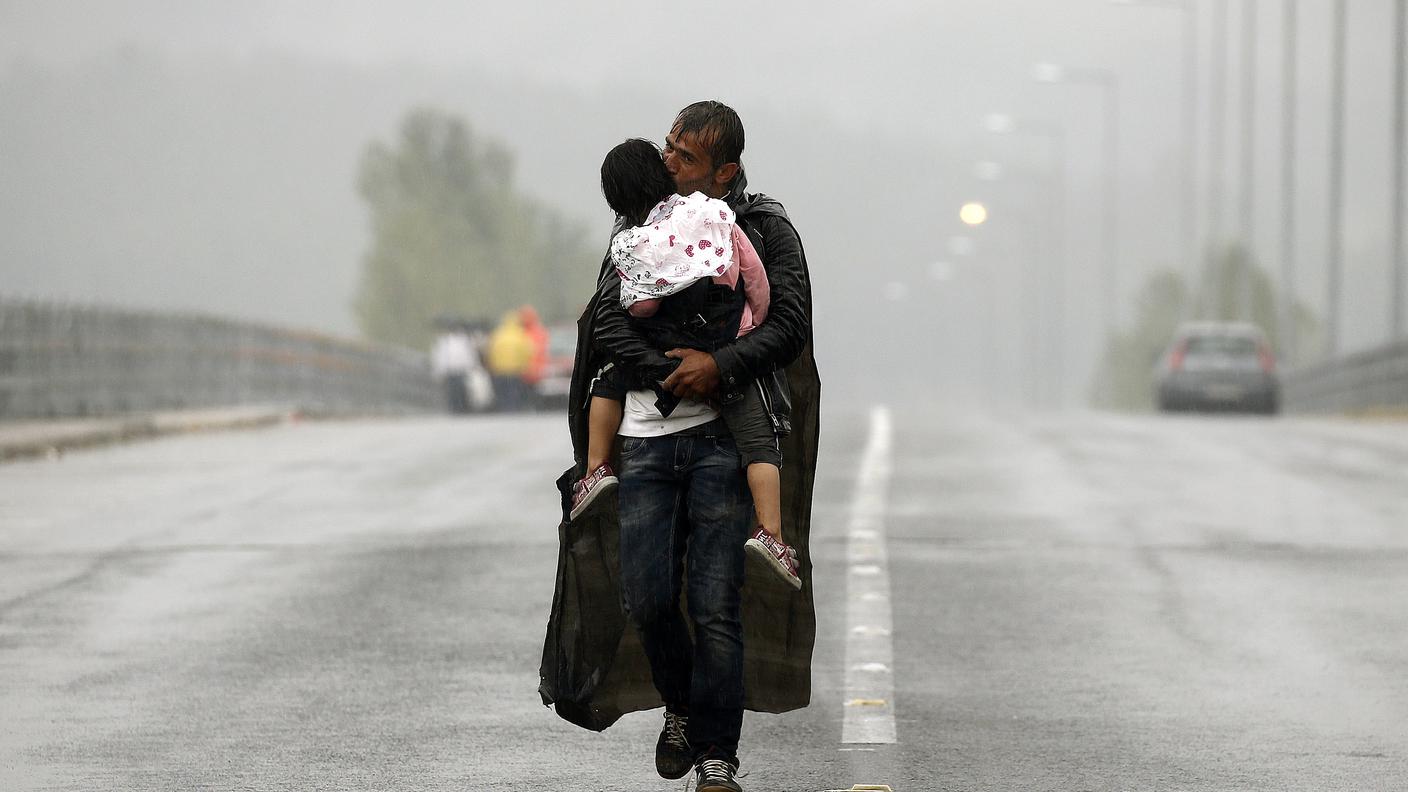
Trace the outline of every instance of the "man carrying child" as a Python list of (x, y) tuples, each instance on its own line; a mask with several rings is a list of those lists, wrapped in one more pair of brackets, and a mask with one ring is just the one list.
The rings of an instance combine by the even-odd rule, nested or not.
[[(666, 138), (663, 159), (678, 197), (697, 193), (726, 202), (746, 240), (729, 248), (755, 248), (767, 276), (766, 320), (736, 339), (737, 326), (710, 349), (680, 347), (664, 351), (653, 345), (621, 303), (621, 277), (604, 266), (598, 294), (584, 317), (570, 414), (579, 478), (587, 474), (585, 379), (615, 366), (626, 372), (630, 390), (621, 401), (618, 505), (621, 602), (648, 661), (650, 681), (667, 711), (655, 754), (658, 773), (676, 779), (694, 769), (699, 792), (737, 792), (738, 747), (744, 708), (777, 713), (806, 705), (810, 692), (810, 657), (814, 636), (808, 541), (818, 422), (819, 383), (811, 351), (811, 284), (800, 240), (780, 204), (764, 196), (747, 194), (741, 164), (744, 136), (738, 114), (723, 104), (706, 100), (681, 110)], [(745, 541), (762, 537), (734, 440), (719, 408), (755, 396), (763, 403), (768, 433), (782, 439), (778, 538), (796, 547), (796, 591), (769, 578), (751, 576), (744, 588)], [(572, 702), (587, 707), (639, 709), (640, 692), (625, 681), (613, 702)], [(710, 298), (702, 297), (701, 323), (710, 321)], [(548, 679), (546, 651), (544, 701), (556, 692)], [(605, 658), (602, 676), (623, 658)], [(688, 603), (688, 624), (681, 610), (682, 589)]]

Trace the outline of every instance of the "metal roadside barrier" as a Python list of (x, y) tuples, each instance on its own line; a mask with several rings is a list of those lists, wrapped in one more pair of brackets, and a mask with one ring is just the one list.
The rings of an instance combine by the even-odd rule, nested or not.
[(277, 403), (317, 414), (431, 412), (441, 407), (442, 393), (431, 373), (427, 354), (416, 351), (200, 315), (183, 315), (0, 298), (0, 420), (121, 415), (128, 413)]
[(1283, 374), (1283, 407), (1289, 412), (1365, 414), (1380, 412), (1408, 412), (1408, 339), (1310, 366), (1298, 368)]

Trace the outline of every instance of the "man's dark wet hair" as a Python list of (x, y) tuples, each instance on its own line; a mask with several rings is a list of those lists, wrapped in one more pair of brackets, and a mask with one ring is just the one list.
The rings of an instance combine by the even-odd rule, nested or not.
[(744, 128), (740, 118), (732, 108), (717, 101), (705, 100), (688, 105), (679, 112), (671, 131), (679, 133), (693, 133), (708, 152), (715, 169), (729, 163), (740, 163), (745, 141)]
[(651, 141), (635, 138), (617, 145), (606, 155), (601, 167), (601, 188), (606, 201), (613, 211), (637, 224), (641, 223), (655, 206), (674, 192), (675, 183), (665, 166), (659, 148)]

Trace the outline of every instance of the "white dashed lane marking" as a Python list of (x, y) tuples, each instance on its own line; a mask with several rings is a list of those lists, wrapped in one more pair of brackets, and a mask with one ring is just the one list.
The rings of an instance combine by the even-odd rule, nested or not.
[(887, 408), (877, 407), (871, 413), (869, 437), (860, 461), (858, 478), (847, 535), (847, 636), (842, 738), (844, 744), (896, 744), (891, 608), (888, 563), (885, 545), (884, 515), (891, 471), (891, 421)]

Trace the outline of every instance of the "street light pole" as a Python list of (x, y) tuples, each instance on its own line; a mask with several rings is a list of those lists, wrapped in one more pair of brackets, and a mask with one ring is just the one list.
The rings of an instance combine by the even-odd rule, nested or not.
[(1241, 319), (1252, 320), (1253, 298), (1252, 274), (1254, 241), (1255, 171), (1254, 153), (1257, 43), (1256, 34), (1257, 0), (1243, 0), (1242, 90), (1241, 213), (1240, 231), (1243, 241), (1244, 260), (1237, 279), (1237, 303), (1235, 310)]
[(1396, 0), (1394, 37), (1395, 47), (1395, 73), (1393, 85), (1393, 137), (1394, 155), (1393, 178), (1393, 214), (1391, 219), (1393, 275), (1391, 280), (1392, 324), (1392, 339), (1396, 340), (1404, 336), (1404, 300), (1408, 283), (1405, 279), (1405, 254), (1404, 245), (1405, 173), (1405, 147), (1408, 143), (1405, 137), (1408, 131), (1405, 127), (1405, 84), (1408, 80), (1408, 47), (1405, 43), (1405, 26), (1408, 22), (1408, 0)]
[(1129, 7), (1151, 7), (1178, 10), (1182, 16), (1182, 132), (1181, 149), (1182, 171), (1181, 177), (1180, 238), (1184, 266), (1190, 289), (1197, 279), (1197, 246), (1195, 222), (1196, 200), (1196, 156), (1197, 54), (1198, 48), (1196, 7), (1193, 0), (1110, 0), (1114, 4)]
[(1241, 223), (1241, 233), (1248, 248), (1252, 248), (1254, 232), (1254, 193), (1253, 184), (1255, 176), (1254, 149), (1256, 85), (1256, 59), (1257, 47), (1256, 34), (1257, 0), (1243, 0), (1242, 91), (1241, 101), (1243, 112), (1242, 126)]
[(995, 134), (1013, 134), (1039, 138), (1048, 142), (1051, 158), (1051, 208), (1049, 218), (1049, 280), (1055, 286), (1048, 292), (1055, 297), (1050, 301), (1051, 323), (1047, 346), (1054, 351), (1050, 354), (1052, 386), (1056, 408), (1065, 407), (1065, 366), (1064, 362), (1065, 310), (1067, 297), (1066, 254), (1065, 234), (1066, 146), (1064, 130), (1056, 124), (1035, 120), (1016, 119), (1003, 114), (992, 114), (985, 119), (984, 128)]
[(1295, 232), (1296, 189), (1295, 166), (1296, 130), (1296, 110), (1297, 0), (1285, 0), (1284, 7), (1282, 135), (1281, 166), (1282, 175), (1281, 280), (1280, 318), (1283, 358), (1294, 363), (1298, 358), (1295, 307), (1296, 303), (1295, 274), (1296, 263)]
[(1106, 69), (1067, 69), (1048, 63), (1034, 65), (1033, 76), (1038, 82), (1089, 85), (1102, 89), (1104, 126), (1102, 167), (1103, 173), (1102, 254), (1104, 273), (1104, 323), (1107, 340), (1113, 337), (1119, 323), (1118, 225), (1117, 221), (1119, 166), (1119, 81), (1114, 72)]
[(1338, 352), (1340, 341), (1340, 295), (1341, 291), (1344, 167), (1345, 77), (1346, 0), (1334, 0), (1334, 12), (1331, 65), (1331, 135), (1329, 200), (1328, 267), (1326, 291), (1327, 331), (1327, 354), (1332, 357)]
[(1214, 11), (1212, 19), (1211, 41), (1209, 127), (1208, 174), (1208, 240), (1214, 268), (1218, 249), (1222, 242), (1222, 227), (1223, 159), (1225, 139), (1224, 123), (1226, 106), (1225, 84), (1227, 37), (1227, 5), (1225, 0), (1218, 0), (1213, 3)]
[(1197, 279), (1197, 235), (1195, 223), (1196, 191), (1196, 128), (1197, 86), (1197, 17), (1194, 4), (1190, 0), (1179, 5), (1183, 15), (1183, 137), (1183, 195), (1181, 217), (1182, 232), (1184, 239), (1184, 266), (1187, 272), (1189, 290), (1194, 289)]
[(1117, 210), (1118, 204), (1119, 143), (1119, 82), (1111, 71), (1097, 73), (1105, 93), (1105, 105), (1104, 109), (1105, 131), (1104, 136), (1106, 149), (1104, 173), (1104, 261), (1112, 299), (1109, 308), (1110, 337), (1118, 330), (1120, 323), (1120, 307)]

